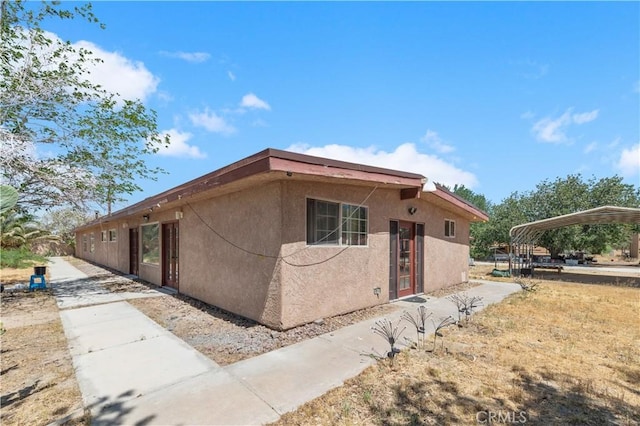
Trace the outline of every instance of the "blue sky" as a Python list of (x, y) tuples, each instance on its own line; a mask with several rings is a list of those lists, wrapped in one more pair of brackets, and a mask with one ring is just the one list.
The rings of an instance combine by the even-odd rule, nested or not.
[(45, 27), (62, 38), (90, 48), (105, 59), (102, 68), (94, 70), (91, 78), (127, 97), (138, 97), (157, 112), (159, 129), (172, 135), (172, 146), (148, 160), (169, 172), (156, 181), (139, 182), (146, 191), (132, 195), (128, 202), (138, 201), (269, 147), (418, 172), (431, 180), (451, 185), (461, 183), (497, 203), (515, 191), (533, 190), (540, 181), (582, 172), (584, 178), (622, 175), (627, 183), (640, 185), (640, 6), (639, 2), (573, 3), (540, 2), (406, 3), (340, 3), (96, 2), (93, 10), (107, 27), (105, 31), (79, 20), (51, 23)]

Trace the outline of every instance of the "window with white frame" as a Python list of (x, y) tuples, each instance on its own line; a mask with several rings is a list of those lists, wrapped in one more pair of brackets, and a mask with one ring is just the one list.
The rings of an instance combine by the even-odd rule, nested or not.
[(116, 229), (111, 229), (108, 231), (109, 241), (111, 242), (115, 242), (117, 239), (117, 233)]
[(95, 240), (94, 233), (91, 233), (90, 236), (90, 251), (91, 253), (95, 252)]
[(103, 230), (102, 232), (101, 230), (101, 240), (102, 242), (106, 242), (107, 240), (107, 231)]
[(312, 199), (307, 199), (307, 244), (312, 245), (356, 245), (363, 246), (367, 245), (368, 229), (368, 209), (365, 207), (343, 203), (334, 202)]
[(342, 204), (342, 222), (341, 238), (342, 245), (358, 245), (362, 246), (367, 245), (368, 225), (367, 208), (346, 204)]
[(447, 219), (445, 221), (444, 233), (445, 237), (455, 238), (455, 221)]
[(82, 243), (83, 251), (86, 252), (87, 250), (87, 236), (85, 233), (82, 237)]

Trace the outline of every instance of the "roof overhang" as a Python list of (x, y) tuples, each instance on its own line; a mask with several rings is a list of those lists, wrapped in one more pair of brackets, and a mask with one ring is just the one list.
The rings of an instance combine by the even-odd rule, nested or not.
[(252, 186), (279, 179), (293, 179), (314, 180), (343, 179), (351, 184), (366, 185), (381, 185), (402, 190), (403, 198), (416, 194), (417, 198), (427, 178), (419, 174), (334, 160), (273, 149), (266, 149), (256, 154), (144, 200), (106, 216), (101, 217), (76, 229), (77, 231), (107, 222), (118, 220), (129, 216), (162, 208), (178, 207), (188, 201), (193, 201), (236, 191)]
[(640, 224), (640, 208), (635, 208), (608, 206), (604, 206), (596, 208), (573, 213), (514, 226), (510, 231), (510, 235), (512, 244), (517, 244), (534, 243), (545, 231), (578, 224), (612, 224), (619, 223)]
[(440, 185), (436, 184), (435, 186), (435, 190), (425, 191), (422, 194), (422, 198), (431, 203), (443, 209), (457, 214), (467, 219), (472, 222), (484, 222), (489, 220), (489, 216), (484, 211)]

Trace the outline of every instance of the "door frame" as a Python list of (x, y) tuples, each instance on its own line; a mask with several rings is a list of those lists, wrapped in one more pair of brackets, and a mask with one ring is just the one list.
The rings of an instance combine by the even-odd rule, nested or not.
[(139, 251), (140, 244), (139, 239), (139, 227), (129, 228), (129, 274), (137, 276), (139, 275), (139, 264), (140, 266), (139, 258), (140, 254)]
[[(401, 220), (390, 220), (389, 231), (389, 251), (390, 255), (389, 272), (389, 300), (394, 300), (416, 294), (420, 294), (424, 292), (424, 241), (425, 227), (424, 223), (420, 223)], [(399, 282), (400, 250), (399, 230), (401, 225), (408, 225), (412, 233), (411, 243), (410, 266), (411, 270), (410, 275), (411, 283), (409, 291), (401, 291), (398, 287)]]
[(161, 224), (162, 258), (162, 285), (173, 288), (177, 290), (179, 289), (179, 221), (170, 221)]
[[(398, 288), (397, 290), (398, 298), (406, 297), (415, 294), (416, 286), (416, 269), (415, 260), (416, 256), (415, 243), (415, 223), (406, 221), (399, 221), (399, 229), (397, 241), (398, 243)], [(410, 234), (408, 241), (409, 244), (408, 251), (409, 272), (408, 270), (409, 285), (407, 289), (400, 289), (401, 273), (401, 260), (400, 256), (403, 250), (401, 246), (402, 241), (400, 229), (407, 229)]]

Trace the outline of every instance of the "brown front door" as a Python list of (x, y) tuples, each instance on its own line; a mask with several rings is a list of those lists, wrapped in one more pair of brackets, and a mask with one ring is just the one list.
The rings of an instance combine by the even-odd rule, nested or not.
[(397, 282), (399, 298), (415, 294), (415, 257), (414, 234), (414, 224), (409, 222), (399, 222), (398, 239), (398, 263), (397, 270), (398, 278)]
[(163, 245), (162, 249), (163, 253), (163, 285), (178, 289), (179, 263), (179, 229), (178, 222), (171, 222), (162, 225), (162, 237)]
[(139, 272), (138, 268), (139, 262), (139, 237), (138, 228), (129, 228), (129, 246), (130, 262), (129, 273), (137, 276)]

